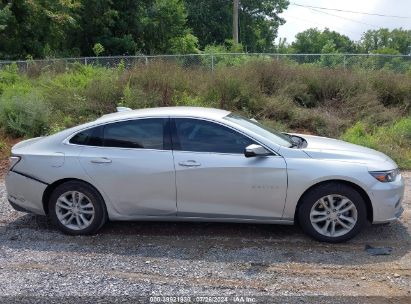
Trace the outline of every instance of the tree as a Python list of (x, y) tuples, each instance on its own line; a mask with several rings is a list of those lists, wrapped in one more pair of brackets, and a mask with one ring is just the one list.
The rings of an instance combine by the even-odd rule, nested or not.
[[(289, 2), (286, 0), (242, 0), (239, 4), (239, 41), (248, 52), (268, 52), (274, 50), (274, 40), (277, 35), (278, 27), (285, 22), (279, 15), (282, 12), (287, 8)], [(201, 48), (211, 44), (224, 44), (226, 40), (232, 36), (233, 0), (185, 0), (188, 16), (188, 26), (192, 28), (193, 34), (199, 38), (199, 43)]]
[(177, 36), (181, 38), (185, 36), (190, 32), (186, 25), (187, 21), (187, 15), (183, 0), (156, 0), (149, 4), (148, 4), (145, 11), (145, 15), (142, 20), (143, 22), (143, 27), (144, 31), (142, 36), (144, 44), (142, 50), (146, 53), (152, 54), (155, 53), (169, 53)]
[(401, 54), (408, 55), (411, 50), (411, 30), (403, 30), (402, 28), (391, 30), (384, 28), (377, 30), (369, 30), (363, 34), (360, 44), (363, 51), (367, 53), (386, 48), (396, 50)]
[(279, 26), (285, 23), (285, 20), (278, 16), (289, 6), (289, 0), (242, 0), (240, 3), (240, 13), (239, 17), (240, 21), (240, 43), (244, 45), (246, 51), (253, 52), (273, 52), (275, 49), (274, 41), (277, 36)]
[(327, 27), (324, 31), (321, 31), (316, 28), (311, 28), (307, 30), (297, 34), (296, 39), (292, 46), (296, 53), (309, 54), (318, 54), (323, 53), (323, 48), (327, 45), (333, 44), (335, 47), (335, 51), (343, 53), (352, 53), (356, 51), (355, 43), (346, 36), (334, 31), (330, 31)]
[(69, 1), (41, 0), (34, 0), (30, 1), (18, 0), (11, 1), (5, 0), (0, 0), (0, 57), (6, 59), (24, 58), (31, 55), (35, 58), (49, 56), (55, 53), (69, 53), (70, 46), (68, 43), (67, 34), (68, 30), (77, 27), (76, 18), (76, 12), (80, 5), (79, 1), (75, 0)]
[(167, 53), (177, 49), (176, 44), (183, 43), (182, 38), (187, 43), (193, 43), (193, 37), (187, 36), (191, 33), (187, 26), (187, 14), (182, 0), (147, 0), (143, 1), (139, 0), (82, 0), (83, 4), (81, 10), (80, 25), (83, 30), (78, 33), (73, 33), (73, 37), (77, 35), (77, 44), (81, 45), (81, 52), (85, 55), (92, 55), (92, 48), (95, 43), (100, 42), (105, 46), (105, 52), (109, 55), (132, 55), (138, 53), (152, 54), (161, 53)]
[(31, 57), (36, 58), (70, 56), (94, 56), (93, 46), (97, 43), (104, 45), (106, 55), (132, 55), (140, 52), (150, 54), (176, 52), (197, 52), (197, 39), (191, 32), (187, 24), (187, 15), (183, 0), (38, 0), (0, 0), (0, 59), (13, 59)]
[(82, 0), (81, 3), (78, 20), (80, 30), (74, 30), (70, 32), (71, 44), (77, 46), (83, 56), (93, 56), (94, 53), (92, 48), (96, 43), (100, 43), (106, 46), (107, 55), (112, 53), (111, 45), (107, 42), (113, 35), (111, 27), (114, 25), (118, 16), (118, 11), (114, 10), (112, 6), (113, 4), (112, 0)]

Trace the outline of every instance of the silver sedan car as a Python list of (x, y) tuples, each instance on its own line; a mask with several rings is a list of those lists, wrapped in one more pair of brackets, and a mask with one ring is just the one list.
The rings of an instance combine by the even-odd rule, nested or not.
[(205, 108), (167, 107), (141, 110), (121, 109), (122, 111), (104, 116), (94, 121), (49, 136), (22, 141), (12, 148), (11, 164), (6, 179), (9, 203), (17, 210), (48, 216), (65, 233), (75, 235), (96, 233), (108, 220), (117, 221), (143, 220), (186, 221), (208, 221), (285, 224), (298, 223), (307, 234), (321, 241), (340, 242), (354, 237), (368, 223), (386, 223), (396, 220), (403, 211), (401, 204), (404, 191), (404, 183), (396, 164), (387, 156), (374, 150), (333, 139), (309, 135), (280, 133), (265, 127), (257, 122), (223, 110)]

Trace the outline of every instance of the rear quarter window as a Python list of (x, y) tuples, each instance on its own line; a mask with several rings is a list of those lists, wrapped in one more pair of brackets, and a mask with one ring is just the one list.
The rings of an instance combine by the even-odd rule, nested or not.
[(69, 142), (72, 144), (91, 146), (101, 146), (103, 145), (102, 132), (102, 127), (100, 126), (98, 127), (97, 127), (85, 130), (78, 133), (71, 138)]

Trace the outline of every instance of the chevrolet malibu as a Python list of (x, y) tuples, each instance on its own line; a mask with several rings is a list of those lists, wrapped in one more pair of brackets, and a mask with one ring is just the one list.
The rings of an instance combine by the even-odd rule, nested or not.
[(286, 224), (298, 223), (307, 234), (320, 241), (333, 242), (345, 241), (357, 235), (367, 223), (386, 223), (396, 220), (403, 211), (401, 204), (404, 191), (404, 183), (396, 164), (387, 156), (374, 150), (333, 139), (309, 135), (279, 133), (249, 119), (223, 110), (203, 108), (176, 107), (136, 110), (122, 109), (116, 113), (106, 115), (94, 121), (49, 136), (22, 141), (12, 148), (11, 164), (6, 180), (9, 202), (16, 210), (49, 216), (59, 229), (68, 234), (79, 235), (96, 233), (108, 220), (115, 221), (205, 221)]

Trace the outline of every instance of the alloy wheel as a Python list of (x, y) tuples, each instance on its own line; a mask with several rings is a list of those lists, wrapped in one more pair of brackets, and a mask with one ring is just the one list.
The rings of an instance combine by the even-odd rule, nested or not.
[(82, 230), (90, 226), (94, 220), (95, 214), (95, 210), (93, 205), (91, 201), (84, 193), (77, 191), (69, 191), (60, 195), (55, 206), (56, 212), (57, 217), (61, 224), (70, 229), (75, 230)]
[(358, 216), (358, 212), (356, 206), (351, 200), (344, 196), (336, 194), (332, 194), (323, 197), (316, 201), (311, 209), (310, 216), (310, 220), (312, 225), (317, 232), (325, 236), (332, 237), (337, 237), (345, 235), (353, 229), (357, 222)]

